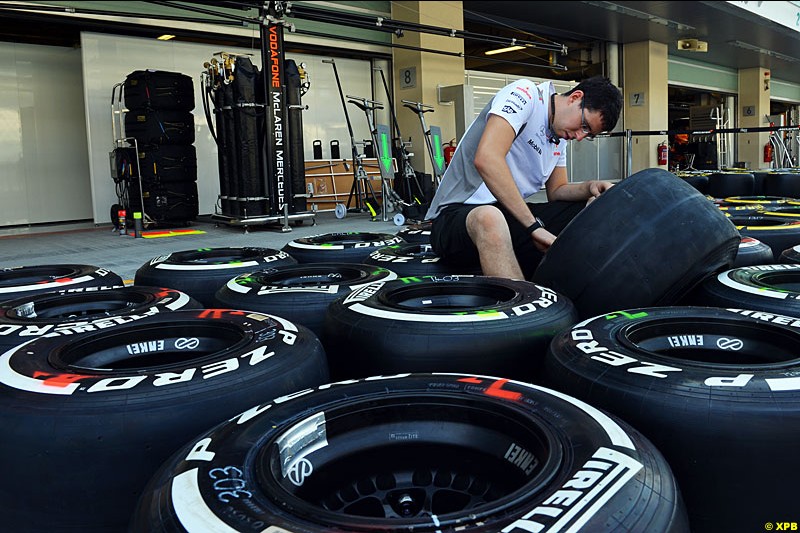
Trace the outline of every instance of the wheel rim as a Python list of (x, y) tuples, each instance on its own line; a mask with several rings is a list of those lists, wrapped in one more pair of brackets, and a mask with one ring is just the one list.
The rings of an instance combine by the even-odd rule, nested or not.
[[(359, 531), (378, 530), (433, 531), (453, 523), (463, 523), (466, 516), (477, 522), (489, 514), (501, 515), (540, 493), (558, 473), (564, 456), (563, 445), (544, 424), (521, 416), (516, 410), (493, 405), (491, 409), (467, 400), (439, 395), (423, 397), (399, 395), (392, 398), (359, 403), (346, 402), (315, 416), (318, 428), (308, 433), (308, 419), (283, 431), (260, 450), (255, 460), (257, 482), (279, 503), (309, 522)], [(297, 442), (298, 432), (306, 431), (304, 446), (315, 439), (324, 439), (326, 444), (314, 448), (313, 475), (297, 477), (299, 465), (310, 465), (302, 453), (290, 467), (290, 474), (285, 477), (286, 458), (298, 451), (287, 442)], [(504, 455), (495, 449), (497, 442), (513, 442)], [(370, 435), (390, 435), (369, 444)]]

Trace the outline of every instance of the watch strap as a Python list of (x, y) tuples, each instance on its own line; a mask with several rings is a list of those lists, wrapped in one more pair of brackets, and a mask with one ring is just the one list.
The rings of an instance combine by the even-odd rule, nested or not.
[(542, 221), (537, 217), (536, 217), (534, 223), (529, 226), (525, 231), (529, 234), (533, 233), (536, 229), (543, 228), (544, 228), (544, 225)]

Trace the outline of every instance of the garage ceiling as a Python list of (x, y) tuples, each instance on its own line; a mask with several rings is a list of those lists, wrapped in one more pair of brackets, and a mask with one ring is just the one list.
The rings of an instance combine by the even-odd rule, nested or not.
[[(667, 43), (671, 56), (683, 57), (736, 69), (762, 67), (772, 70), (775, 78), (800, 84), (800, 32), (752, 14), (728, 2), (696, 2), (653, 1), (619, 2), (591, 1), (527, 2), (494, 0), (463, 1), (465, 31), (529, 40), (555, 41), (568, 47), (568, 55), (530, 49), (498, 55), (487, 61), (484, 51), (498, 46), (479, 41), (465, 41), (466, 69), (572, 80), (607, 71), (604, 54), (606, 42), (628, 43), (650, 40)], [(35, 15), (3, 11), (4, 24), (0, 24), (0, 40), (58, 45), (78, 46), (80, 31), (109, 31), (108, 23), (86, 19), (70, 19), (40, 13)], [(677, 40), (692, 38), (708, 42), (708, 52), (702, 53), (677, 50)], [(114, 27), (119, 34), (151, 34), (153, 29), (129, 24), (121, 31), (119, 24)], [(131, 10), (131, 3), (119, 2), (120, 10)], [(216, 7), (239, 2), (213, 2)], [(561, 65), (567, 69), (550, 69), (551, 64)], [(195, 35), (182, 37), (189, 40), (202, 37)], [(219, 42), (221, 35), (213, 39)]]
[[(597, 52), (605, 42), (629, 43), (651, 40), (669, 45), (669, 54), (736, 69), (763, 67), (774, 71), (774, 77), (800, 84), (800, 33), (779, 24), (757, 16), (728, 2), (704, 2), (642, 1), (636, 2), (560, 1), (556, 3), (505, 1), (463, 1), (465, 29), (476, 31), (489, 28), (508, 34), (523, 32), (560, 41), (570, 48), (569, 56), (560, 58), (560, 63), (571, 69), (585, 69), (589, 75), (601, 67), (593, 61), (586, 63), (587, 50)], [(677, 39), (699, 39), (708, 43), (708, 52), (702, 53), (677, 50)], [(542, 56), (532, 58), (529, 50), (502, 54), (503, 59), (539, 66)], [(488, 47), (469, 42), (467, 55), (480, 56)], [(499, 70), (517, 74), (521, 66), (494, 67)], [(471, 61), (466, 68), (488, 70), (478, 61)]]

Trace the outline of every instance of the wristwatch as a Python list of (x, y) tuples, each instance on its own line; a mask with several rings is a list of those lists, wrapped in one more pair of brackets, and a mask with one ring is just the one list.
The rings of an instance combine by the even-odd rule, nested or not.
[(526, 231), (528, 234), (532, 234), (535, 230), (540, 228), (544, 228), (545, 226), (541, 219), (537, 217), (535, 217), (535, 222), (528, 227)]

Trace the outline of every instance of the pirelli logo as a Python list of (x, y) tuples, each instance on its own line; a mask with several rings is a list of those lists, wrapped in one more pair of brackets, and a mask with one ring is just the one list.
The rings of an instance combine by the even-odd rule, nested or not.
[(608, 448), (601, 447), (593, 455), (573, 476), (543, 502), (519, 519), (502, 530), (503, 533), (575, 532), (579, 530), (644, 466), (631, 457)]

